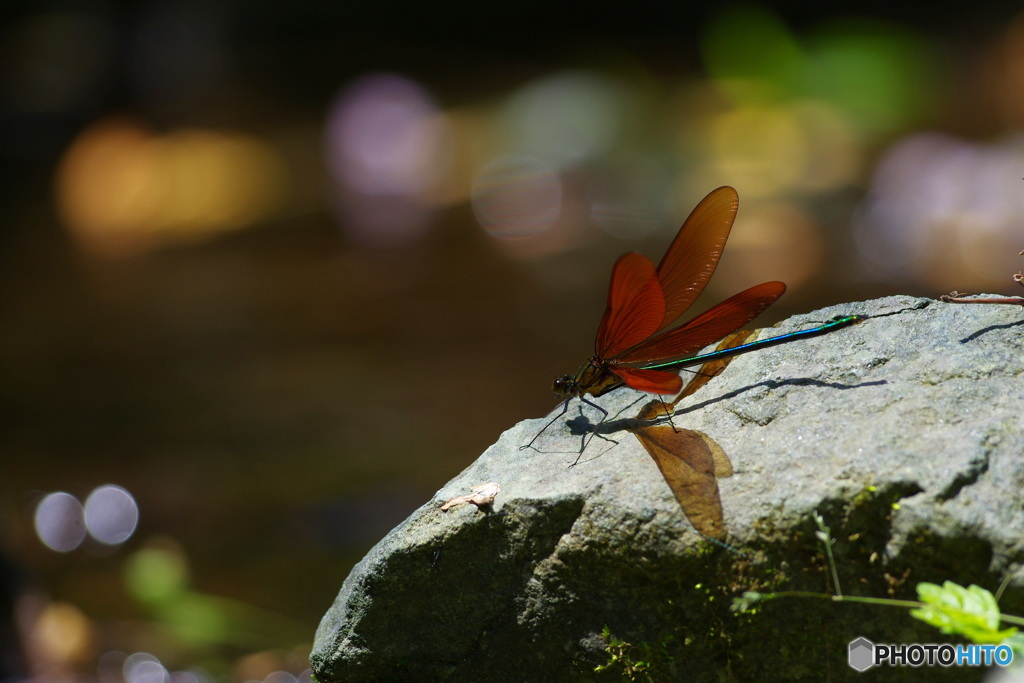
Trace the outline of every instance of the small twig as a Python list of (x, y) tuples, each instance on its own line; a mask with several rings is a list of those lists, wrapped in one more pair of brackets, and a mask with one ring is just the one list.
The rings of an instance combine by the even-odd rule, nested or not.
[[(941, 301), (949, 303), (968, 304), (1007, 304), (1020, 305), (1024, 306), (1024, 297), (973, 298), (966, 298), (966, 296), (954, 290), (950, 293), (939, 297)], [(1018, 274), (1014, 276), (1014, 280), (1024, 286), (1024, 274)]]
[[(949, 303), (972, 304), (1003, 304), (1020, 305), (1024, 306), (1024, 297), (973, 298), (966, 298), (966, 296), (954, 290), (948, 294), (940, 296), (939, 300)], [(1012, 276), (1013, 281), (1024, 287), (1024, 273), (1018, 272)], [(1023, 249), (1018, 255), (1024, 255)]]

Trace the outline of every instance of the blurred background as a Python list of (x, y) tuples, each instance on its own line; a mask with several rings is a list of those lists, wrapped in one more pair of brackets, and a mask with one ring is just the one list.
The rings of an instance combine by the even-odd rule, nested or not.
[(659, 259), (686, 214), (710, 189), (729, 183), (740, 191), (741, 211), (721, 265), (697, 310), (762, 280), (783, 279), (790, 290), (759, 324), (823, 306), (896, 293), (936, 296), (949, 290), (1017, 293), (1010, 277), (1024, 265), (1024, 19), (1016, 3), (930, 5), (928, 14), (898, 3), (641, 4), (611, 13), (548, 2), (459, 3), (5, 0), (0, 19), (0, 681), (288, 681), (308, 679), (306, 658), (315, 628), (353, 564), (381, 537), (514, 424), (552, 409), (551, 380), (575, 369), (590, 354), (614, 258), (633, 249)]

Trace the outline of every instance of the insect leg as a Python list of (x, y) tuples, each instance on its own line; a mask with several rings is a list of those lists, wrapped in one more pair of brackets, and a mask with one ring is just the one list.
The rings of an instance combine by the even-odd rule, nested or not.
[(581, 447), (576, 459), (570, 467), (575, 466), (579, 461), (586, 448), (592, 439), (598, 432), (601, 426), (607, 419), (609, 415), (608, 411), (599, 405), (588, 400), (581, 395), (580, 400), (584, 403), (596, 409), (602, 413), (602, 417), (590, 432), (589, 437), (585, 433), (581, 440)]
[(551, 420), (532, 438), (530, 442), (520, 447), (519, 450), (524, 450), (532, 447), (533, 444), (549, 427), (566, 414), (571, 397), (565, 399), (562, 409), (562, 411)]

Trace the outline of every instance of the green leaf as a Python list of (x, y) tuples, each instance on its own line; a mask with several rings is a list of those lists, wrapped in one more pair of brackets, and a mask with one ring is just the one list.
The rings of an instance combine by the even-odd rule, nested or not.
[(733, 598), (730, 610), (739, 613), (743, 613), (752, 610), (754, 605), (765, 600), (764, 595), (760, 593), (752, 591), (748, 591), (743, 593), (742, 597), (737, 598)]
[(941, 586), (924, 582), (917, 585), (918, 598), (927, 606), (910, 611), (912, 616), (936, 627), (946, 634), (959, 634), (976, 643), (995, 644), (1000, 643), (1017, 633), (1016, 627), (999, 631), (1000, 615), (998, 605), (992, 593), (976, 585), (965, 588), (948, 580)]

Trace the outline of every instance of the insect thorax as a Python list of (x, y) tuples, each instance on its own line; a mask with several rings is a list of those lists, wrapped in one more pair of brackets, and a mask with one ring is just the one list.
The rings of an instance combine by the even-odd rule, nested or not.
[(555, 380), (553, 387), (554, 392), (560, 396), (576, 396), (581, 397), (588, 392), (595, 397), (605, 393), (621, 383), (617, 377), (608, 371), (606, 365), (595, 355), (585, 363), (574, 376), (567, 375)]

